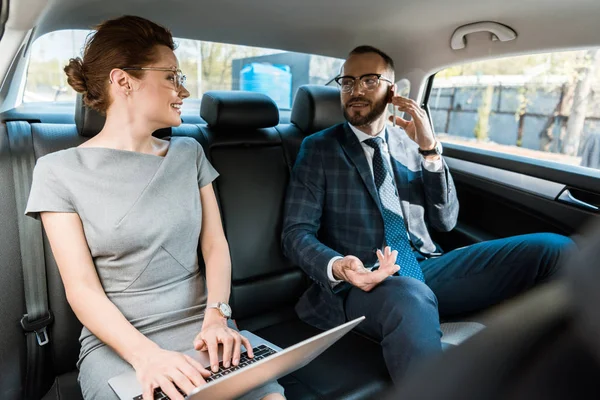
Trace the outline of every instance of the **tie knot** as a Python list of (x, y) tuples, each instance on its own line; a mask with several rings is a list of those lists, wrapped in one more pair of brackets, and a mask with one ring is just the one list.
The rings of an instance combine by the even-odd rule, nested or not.
[(381, 148), (383, 143), (383, 139), (380, 137), (373, 137), (375, 138), (370, 138), (366, 140), (364, 140), (364, 143), (371, 147), (375, 149)]

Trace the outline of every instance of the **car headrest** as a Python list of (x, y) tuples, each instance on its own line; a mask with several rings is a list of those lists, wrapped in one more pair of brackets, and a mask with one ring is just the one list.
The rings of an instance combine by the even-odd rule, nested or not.
[(293, 124), (297, 125), (304, 134), (307, 135), (317, 132), (337, 124), (345, 122), (340, 99), (340, 92), (338, 88), (329, 86), (311, 85), (303, 85), (298, 90), (294, 100), (290, 119)]
[(105, 123), (105, 117), (96, 111), (85, 106), (82, 94), (77, 94), (75, 109), (75, 122), (79, 136), (92, 137), (101, 131)]
[(275, 102), (269, 97), (264, 94), (244, 91), (210, 91), (205, 93), (202, 98), (200, 114), (210, 127), (227, 127), (262, 128), (275, 127), (279, 122), (279, 111)]
[[(104, 126), (106, 117), (102, 115), (98, 112), (85, 106), (82, 94), (77, 94), (75, 110), (75, 123), (80, 136), (91, 138), (100, 132)], [(161, 138), (171, 136), (172, 130), (170, 127), (157, 130), (153, 134), (153, 136)]]

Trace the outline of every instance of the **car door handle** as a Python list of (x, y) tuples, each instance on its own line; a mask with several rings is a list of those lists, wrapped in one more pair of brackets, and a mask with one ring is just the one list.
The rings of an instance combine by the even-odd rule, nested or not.
[(580, 200), (574, 197), (568, 189), (564, 189), (558, 197), (557, 200), (564, 203), (576, 206), (585, 210), (592, 211), (597, 211), (600, 209), (596, 206)]

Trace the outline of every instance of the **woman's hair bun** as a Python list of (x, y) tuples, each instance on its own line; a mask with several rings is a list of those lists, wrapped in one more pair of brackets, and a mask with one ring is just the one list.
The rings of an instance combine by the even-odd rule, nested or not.
[(76, 92), (80, 93), (84, 93), (88, 90), (84, 72), (83, 69), (83, 62), (81, 58), (77, 57), (78, 58), (71, 58), (67, 66), (65, 66), (64, 71), (67, 76), (67, 82)]

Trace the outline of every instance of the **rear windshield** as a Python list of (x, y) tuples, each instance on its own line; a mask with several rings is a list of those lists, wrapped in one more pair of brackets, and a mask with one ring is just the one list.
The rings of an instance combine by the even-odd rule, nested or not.
[[(178, 46), (175, 52), (179, 60), (181, 69), (187, 77), (186, 88), (191, 92), (190, 100), (200, 100), (205, 92), (213, 90), (243, 90), (263, 93), (271, 97), (281, 110), (290, 109), (294, 94), (299, 86), (306, 84), (325, 84), (338, 74), (343, 60), (329, 57), (261, 48), (185, 39), (174, 39)], [(91, 32), (83, 30), (64, 30), (45, 34), (33, 43), (22, 102), (74, 102), (76, 94), (67, 83), (63, 69), (70, 58), (80, 56), (87, 36)]]

